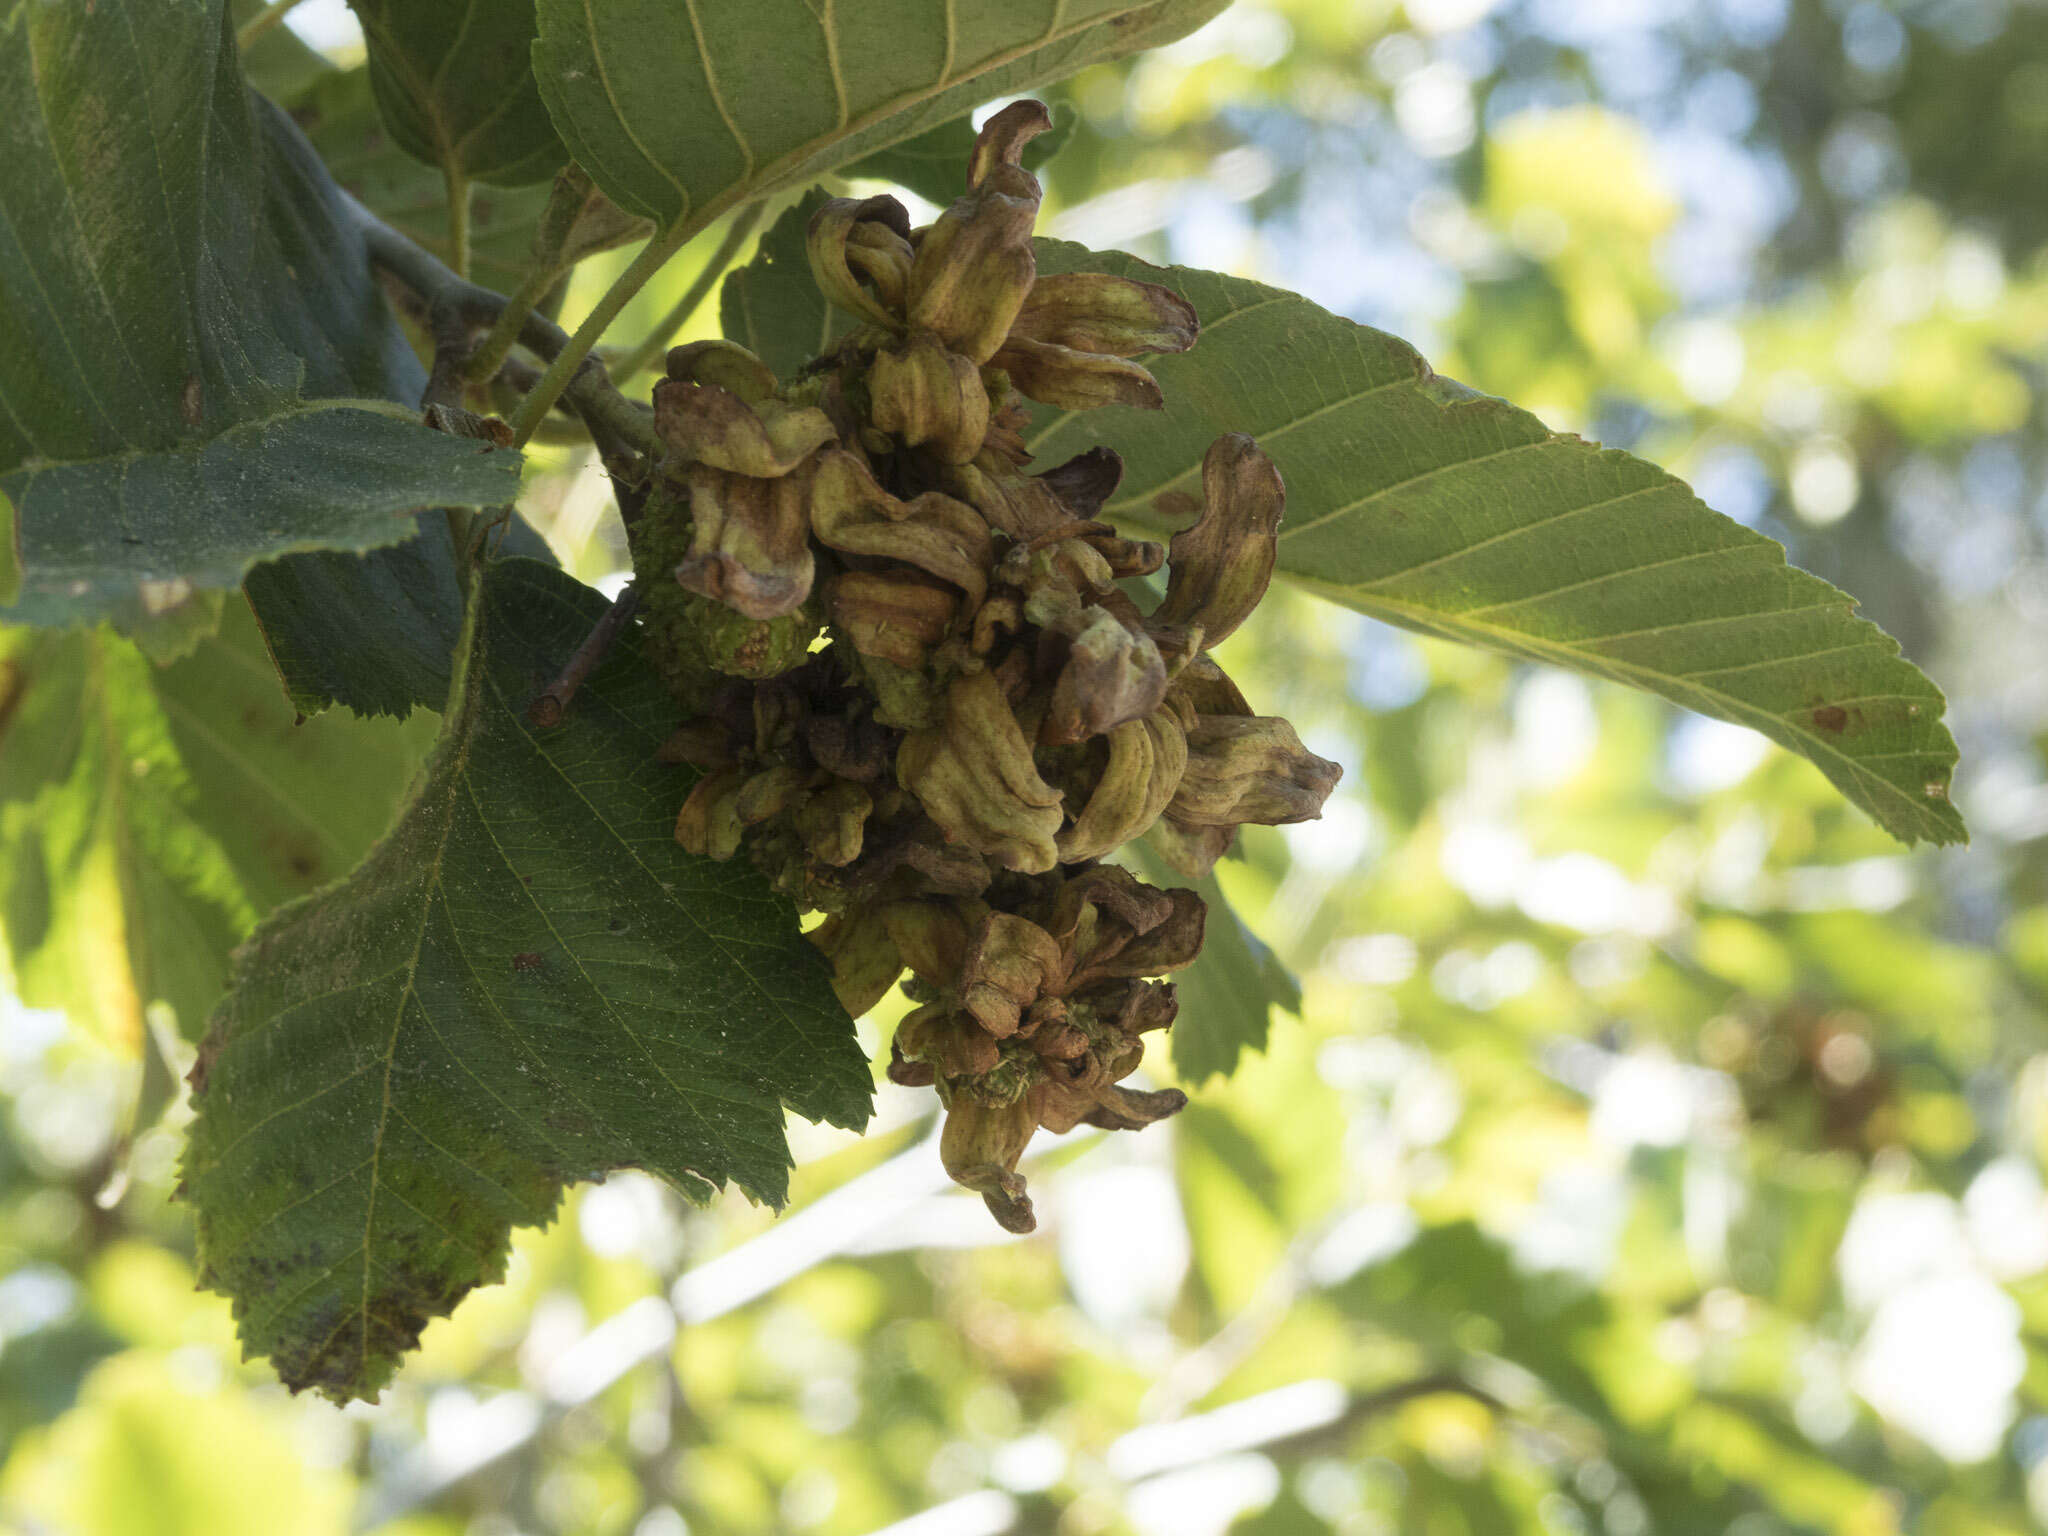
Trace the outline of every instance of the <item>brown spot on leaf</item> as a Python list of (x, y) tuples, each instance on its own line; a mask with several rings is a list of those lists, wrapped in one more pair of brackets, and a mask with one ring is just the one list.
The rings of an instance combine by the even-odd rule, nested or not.
[(217, 1026), (208, 1031), (198, 1047), (195, 1060), (187, 1075), (187, 1081), (195, 1095), (204, 1094), (211, 1068), (227, 1042), (225, 1031)]
[(1187, 491), (1166, 491), (1154, 499), (1154, 509), (1161, 521), (1171, 526), (1178, 527), (1191, 522), (1199, 516), (1203, 509), (1201, 499)]
[(1831, 733), (1840, 734), (1846, 727), (1849, 719), (1847, 711), (1839, 705), (1824, 705), (1815, 708), (1812, 712), (1812, 718), (1815, 725)]
[(528, 973), (540, 971), (543, 966), (543, 956), (537, 952), (521, 952), (512, 957), (512, 968), (515, 973)]

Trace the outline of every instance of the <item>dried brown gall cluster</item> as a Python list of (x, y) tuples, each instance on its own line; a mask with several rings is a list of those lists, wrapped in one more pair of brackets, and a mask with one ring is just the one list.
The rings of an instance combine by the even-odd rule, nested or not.
[[(1204, 511), (1170, 547), (1122, 538), (1097, 515), (1121, 476), (1121, 461), (1102, 448), (1036, 475), (1023, 472), (1029, 407), (1160, 406), (1159, 386), (1134, 356), (1189, 348), (1198, 328), (1192, 308), (1169, 290), (1100, 273), (1037, 277), (1031, 237), (1041, 190), (1018, 156), (1048, 122), (1042, 105), (1021, 101), (989, 120), (970, 159), (967, 194), (921, 230), (891, 197), (828, 202), (809, 227), (809, 259), (822, 292), (861, 323), (796, 381), (780, 384), (754, 356), (726, 342), (676, 348), (654, 402), (668, 454), (632, 537), (651, 646), (690, 716), (663, 751), (704, 771), (676, 823), (680, 842), (715, 859), (745, 851), (798, 903), (827, 914), (813, 938), (833, 960), (841, 1000), (860, 1014), (900, 979), (917, 1006), (898, 1029), (889, 1073), (897, 1082), (935, 1085), (947, 1109), (945, 1166), (1014, 1231), (1034, 1225), (1017, 1163), (1036, 1128), (1137, 1128), (1180, 1109), (1184, 1095), (1120, 1087), (1178, 1008), (1168, 974), (1195, 960), (1205, 911), (1194, 892), (1156, 890), (1101, 860), (1140, 836), (1190, 878), (1210, 869), (1242, 825), (1315, 818), (1340, 770), (1306, 750), (1285, 720), (1257, 715), (1207, 652), (1245, 621), (1270, 581), (1284, 496), (1278, 472), (1247, 436), (1219, 438), (1203, 462)], [(1126, 586), (1165, 565), (1166, 597), (1148, 615)]]

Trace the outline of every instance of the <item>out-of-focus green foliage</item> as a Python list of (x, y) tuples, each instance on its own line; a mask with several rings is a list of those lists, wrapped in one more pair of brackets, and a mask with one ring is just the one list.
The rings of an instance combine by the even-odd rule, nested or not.
[[(920, 1533), (1210, 1533), (2017, 1536), (2048, 1518), (2048, 685), (2028, 660), (2047, 647), (2048, 48), (2038, 7), (1949, 0), (1574, 6), (1551, 0), (1245, 0), (1165, 52), (1089, 70), (1062, 89), (1079, 125), (1045, 173), (1051, 234), (1294, 286), (1325, 307), (1414, 338), (1446, 372), (1688, 475), (1708, 500), (1851, 589), (1950, 694), (1974, 847), (1906, 857), (1789, 755), (1636, 694), (1403, 635), (1298, 594), (1275, 599), (1218, 654), (1246, 689), (1348, 770), (1322, 824), (1250, 837), (1218, 880), (1302, 993), (1225, 1081), (1162, 1047), (1153, 1078), (1186, 1072), (1192, 1107), (1141, 1137), (1055, 1140), (1033, 1159), (1044, 1231), (1020, 1243), (944, 1186), (919, 1097), (884, 1086), (867, 1140), (794, 1124), (793, 1209), (778, 1221), (737, 1200), (696, 1214), (638, 1174), (586, 1190), (516, 1244), (508, 1279), (427, 1332), (421, 1357), (369, 1412), (291, 1399), (236, 1356), (225, 1303), (194, 1291), (187, 1220), (168, 1195), (180, 1119), (122, 1140), (134, 1083), (93, 1038), (18, 1007), (0, 1016), (0, 1526), (71, 1531), (378, 1530), (403, 1534), (869, 1532), (926, 1512)], [(595, 580), (623, 563), (596, 467), (558, 452), (530, 495), (570, 569)], [(675, 303), (701, 259), (689, 254), (636, 302), (631, 331)]]

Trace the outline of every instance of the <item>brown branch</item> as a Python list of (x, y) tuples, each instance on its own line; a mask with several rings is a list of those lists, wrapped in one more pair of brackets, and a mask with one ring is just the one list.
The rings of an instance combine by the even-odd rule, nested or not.
[[(436, 352), (424, 404), (458, 404), (477, 334), (493, 326), (513, 305), (507, 297), (464, 278), (351, 198), (348, 204), (372, 262), (413, 293), (423, 305)], [(581, 420), (608, 455), (622, 448), (656, 457), (663, 450), (649, 412), (620, 394), (600, 360), (585, 356), (558, 402)], [(546, 362), (555, 362), (570, 345), (569, 334), (547, 317), (530, 309), (519, 322), (517, 343)]]
[(608, 653), (637, 610), (639, 595), (637, 588), (629, 584), (594, 626), (564, 667), (558, 678), (530, 704), (527, 713), (528, 722), (539, 729), (553, 728), (562, 722), (577, 691)]

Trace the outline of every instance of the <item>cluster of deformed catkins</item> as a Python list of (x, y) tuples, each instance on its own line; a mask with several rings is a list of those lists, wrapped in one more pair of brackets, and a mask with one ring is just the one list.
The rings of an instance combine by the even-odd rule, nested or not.
[[(1119, 1087), (1178, 1009), (1172, 985), (1155, 979), (1195, 960), (1205, 907), (1191, 890), (1158, 891), (1102, 859), (1140, 836), (1190, 878), (1208, 871), (1244, 822), (1283, 824), (1316, 817), (1340, 770), (1305, 749), (1285, 719), (1257, 716), (1207, 652), (1244, 622), (1268, 586), (1284, 499), (1279, 473), (1247, 436), (1221, 437), (1205, 456), (1202, 515), (1170, 547), (1122, 538), (1096, 516), (1122, 472), (1105, 448), (1034, 475), (1023, 472), (1028, 400), (1071, 411), (1110, 404), (1158, 408), (1160, 389), (1134, 355), (1186, 350), (1197, 338), (1195, 312), (1170, 290), (1101, 273), (1037, 277), (1031, 236), (1041, 194), (1019, 153), (1049, 122), (1040, 103), (1018, 102), (990, 119), (971, 154), (966, 195), (917, 231), (893, 197), (828, 202), (809, 225), (809, 263), (824, 294), (861, 323), (794, 381), (780, 382), (746, 350), (720, 341), (675, 348), (653, 400), (667, 455), (631, 536), (649, 646), (690, 716), (663, 751), (705, 771), (680, 813), (676, 837), (693, 851), (723, 860), (744, 849), (784, 893), (827, 916), (812, 937), (834, 962), (840, 999), (858, 1015), (900, 980), (916, 1006), (897, 1030), (889, 1073), (899, 1083), (936, 1085), (947, 1111), (942, 1148), (947, 1169), (1013, 1231), (1034, 1226), (1017, 1163), (1036, 1128), (1137, 1128), (1182, 1108), (1184, 1095)], [(1168, 567), (1164, 600), (1146, 614), (1126, 584)]]

